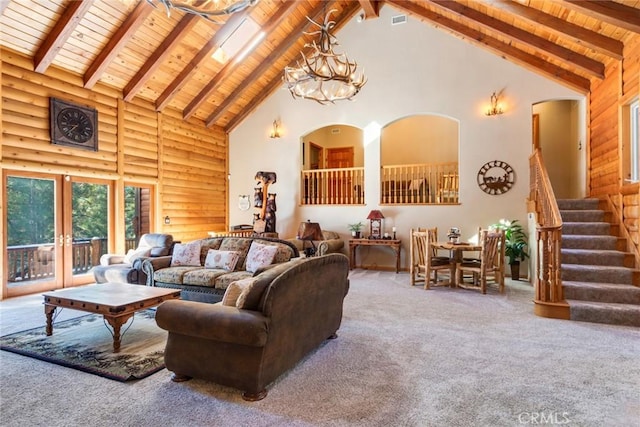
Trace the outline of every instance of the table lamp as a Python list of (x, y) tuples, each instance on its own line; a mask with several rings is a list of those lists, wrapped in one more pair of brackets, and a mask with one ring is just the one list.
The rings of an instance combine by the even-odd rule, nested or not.
[[(307, 222), (302, 222), (299, 227), (297, 235), (298, 239), (303, 241), (303, 251), (307, 257), (313, 256), (316, 251), (314, 240), (322, 240), (322, 232), (319, 223), (313, 222), (307, 219)], [(310, 242), (311, 246), (309, 247), (305, 248), (305, 243), (306, 241)]]

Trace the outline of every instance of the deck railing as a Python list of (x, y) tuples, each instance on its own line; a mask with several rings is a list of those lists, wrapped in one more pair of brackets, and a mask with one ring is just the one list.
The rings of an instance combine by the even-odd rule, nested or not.
[(301, 173), (301, 199), (300, 203), (303, 205), (318, 205), (322, 204), (335, 205), (343, 205), (364, 204), (364, 167), (324, 169), (303, 170)]
[(529, 199), (534, 205), (537, 216), (536, 233), (536, 263), (534, 283), (535, 294), (536, 314), (547, 317), (562, 317), (567, 313), (568, 307), (564, 299), (561, 278), (561, 255), (562, 221), (556, 199), (540, 152), (538, 149), (530, 158), (530, 192)]
[(381, 204), (454, 204), (459, 203), (459, 178), (457, 161), (446, 163), (430, 163), (381, 166)]
[[(20, 283), (51, 278), (55, 277), (55, 243), (39, 244), (11, 246), (7, 248), (7, 266), (8, 274), (7, 279), (9, 283)], [(94, 266), (99, 264), (100, 256), (107, 252), (107, 238), (93, 238), (74, 240), (72, 244), (72, 271), (74, 275), (86, 273)], [(137, 238), (126, 239), (126, 249), (135, 248)]]

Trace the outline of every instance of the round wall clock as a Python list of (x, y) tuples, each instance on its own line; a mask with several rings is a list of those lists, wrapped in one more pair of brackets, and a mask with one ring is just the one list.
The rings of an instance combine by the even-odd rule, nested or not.
[(512, 167), (505, 162), (496, 160), (485, 163), (479, 170), (477, 176), (477, 182), (480, 188), (486, 193), (492, 195), (498, 195), (506, 193), (515, 184), (515, 173)]
[(53, 98), (51, 98), (50, 105), (50, 110), (51, 118), (50, 122), (52, 143), (97, 151), (97, 110)]

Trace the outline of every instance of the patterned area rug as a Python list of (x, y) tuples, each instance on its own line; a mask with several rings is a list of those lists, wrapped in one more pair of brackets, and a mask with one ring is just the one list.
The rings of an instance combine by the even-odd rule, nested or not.
[(46, 336), (44, 326), (0, 337), (0, 349), (35, 358), (123, 382), (144, 378), (164, 368), (163, 354), (167, 336), (167, 332), (159, 328), (154, 321), (155, 310), (145, 310), (135, 314), (121, 329), (121, 348), (119, 353), (113, 353), (112, 329), (107, 325), (101, 315), (92, 314), (56, 323), (54, 322), (52, 336)]

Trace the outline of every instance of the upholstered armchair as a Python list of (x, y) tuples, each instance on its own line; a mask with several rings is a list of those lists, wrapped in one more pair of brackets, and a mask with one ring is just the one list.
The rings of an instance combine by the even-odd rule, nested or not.
[(155, 257), (171, 255), (174, 243), (173, 236), (169, 234), (149, 233), (141, 236), (138, 248), (129, 250), (126, 255), (114, 254), (103, 254), (100, 259), (100, 265), (94, 267), (93, 272), (96, 283), (115, 282), (139, 284), (146, 284), (146, 275), (141, 268), (143, 260), (149, 257)]
[(318, 240), (302, 240), (295, 238), (289, 239), (287, 240), (294, 244), (300, 253), (304, 253), (304, 249), (315, 246), (316, 250), (315, 255), (320, 256), (332, 253), (341, 253), (344, 246), (344, 241), (337, 232), (322, 230), (322, 239)]

